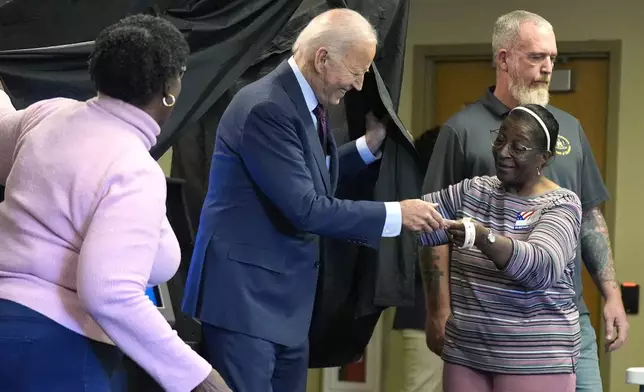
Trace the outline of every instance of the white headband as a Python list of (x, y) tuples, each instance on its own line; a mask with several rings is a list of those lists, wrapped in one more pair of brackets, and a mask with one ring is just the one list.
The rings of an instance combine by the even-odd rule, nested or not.
[(550, 137), (548, 129), (545, 124), (542, 120), (536, 113), (529, 109), (525, 107), (521, 106), (516, 107), (510, 111), (510, 113), (515, 110), (521, 110), (529, 114), (537, 120), (537, 121), (541, 126), (545, 134), (547, 143), (546, 148), (547, 146), (547, 150), (550, 150)]

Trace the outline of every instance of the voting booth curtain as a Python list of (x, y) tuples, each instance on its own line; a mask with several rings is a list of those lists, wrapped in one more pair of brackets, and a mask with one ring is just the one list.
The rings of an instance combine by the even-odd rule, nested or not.
[[(157, 159), (173, 147), (172, 176), (183, 180), (181, 200), (189, 223), (181, 228), (183, 238), (193, 238), (207, 186), (209, 165), (219, 118), (235, 93), (245, 85), (265, 75), (290, 56), (290, 49), (298, 33), (317, 14), (333, 7), (348, 7), (361, 13), (376, 27), (379, 39), (377, 55), (362, 92), (348, 93), (343, 104), (330, 110), (330, 124), (339, 143), (355, 139), (364, 134), (364, 113), (372, 111), (387, 123), (388, 135), (382, 160), (373, 166), (356, 182), (340, 189), (338, 196), (351, 199), (398, 200), (419, 196), (423, 169), (410, 134), (396, 116), (402, 78), (409, 0), (112, 0), (108, 3), (84, 1), (46, 2), (39, 0), (0, 1), (0, 76), (15, 105), (21, 109), (38, 100), (60, 96), (84, 100), (95, 94), (87, 73), (87, 61), (94, 39), (101, 29), (131, 13), (152, 13), (168, 19), (183, 32), (191, 47), (191, 54), (183, 82), (184, 87), (173, 114), (165, 125), (151, 153)], [(327, 240), (323, 242), (323, 260), (311, 332), (311, 367), (339, 366), (360, 358), (383, 309), (390, 306), (409, 306), (414, 302), (414, 271), (417, 257), (415, 235), (406, 233), (398, 238), (384, 239), (380, 253), (341, 241)], [(190, 243), (184, 251), (184, 267), (190, 260)]]

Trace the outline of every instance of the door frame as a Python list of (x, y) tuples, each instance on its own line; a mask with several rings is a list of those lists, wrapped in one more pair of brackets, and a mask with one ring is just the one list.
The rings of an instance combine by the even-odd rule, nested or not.
[[(604, 172), (606, 185), (611, 197), (604, 203), (604, 213), (609, 231), (613, 249), (615, 249), (616, 238), (614, 237), (615, 219), (615, 209), (618, 198), (616, 185), (617, 165), (617, 139), (619, 124), (622, 48), (622, 40), (612, 40), (598, 41), (566, 41), (557, 43), (560, 57), (607, 57), (609, 62), (609, 68), (606, 139), (606, 152)], [(430, 45), (417, 45), (413, 46), (412, 103), (412, 129), (417, 132), (424, 129), (426, 119), (434, 113), (426, 113), (426, 108), (433, 107), (434, 93), (434, 80), (427, 80), (426, 75), (434, 74), (428, 71), (437, 61), (462, 60), (476, 60), (489, 59), (492, 67), (491, 42), (482, 44)], [(610, 356), (600, 349), (599, 354), (601, 375), (605, 390), (610, 383)], [(602, 330), (597, 332), (599, 345), (603, 348), (605, 332), (602, 323)]]

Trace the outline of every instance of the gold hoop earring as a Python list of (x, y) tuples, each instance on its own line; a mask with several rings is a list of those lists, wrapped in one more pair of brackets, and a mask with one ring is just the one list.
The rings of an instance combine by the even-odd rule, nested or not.
[[(168, 95), (163, 97), (162, 101), (163, 105), (167, 107), (171, 107), (175, 105), (176, 101), (176, 99), (174, 95), (172, 94), (168, 94)], [(168, 102), (168, 99), (172, 100), (170, 101), (172, 102)]]

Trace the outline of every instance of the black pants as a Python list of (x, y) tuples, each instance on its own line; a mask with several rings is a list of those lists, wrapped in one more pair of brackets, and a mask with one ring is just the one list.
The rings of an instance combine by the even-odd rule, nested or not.
[(37, 312), (11, 301), (0, 299), (0, 390), (6, 392), (119, 392), (126, 391), (126, 376), (123, 366), (123, 354), (117, 347), (91, 340), (66, 328)]

